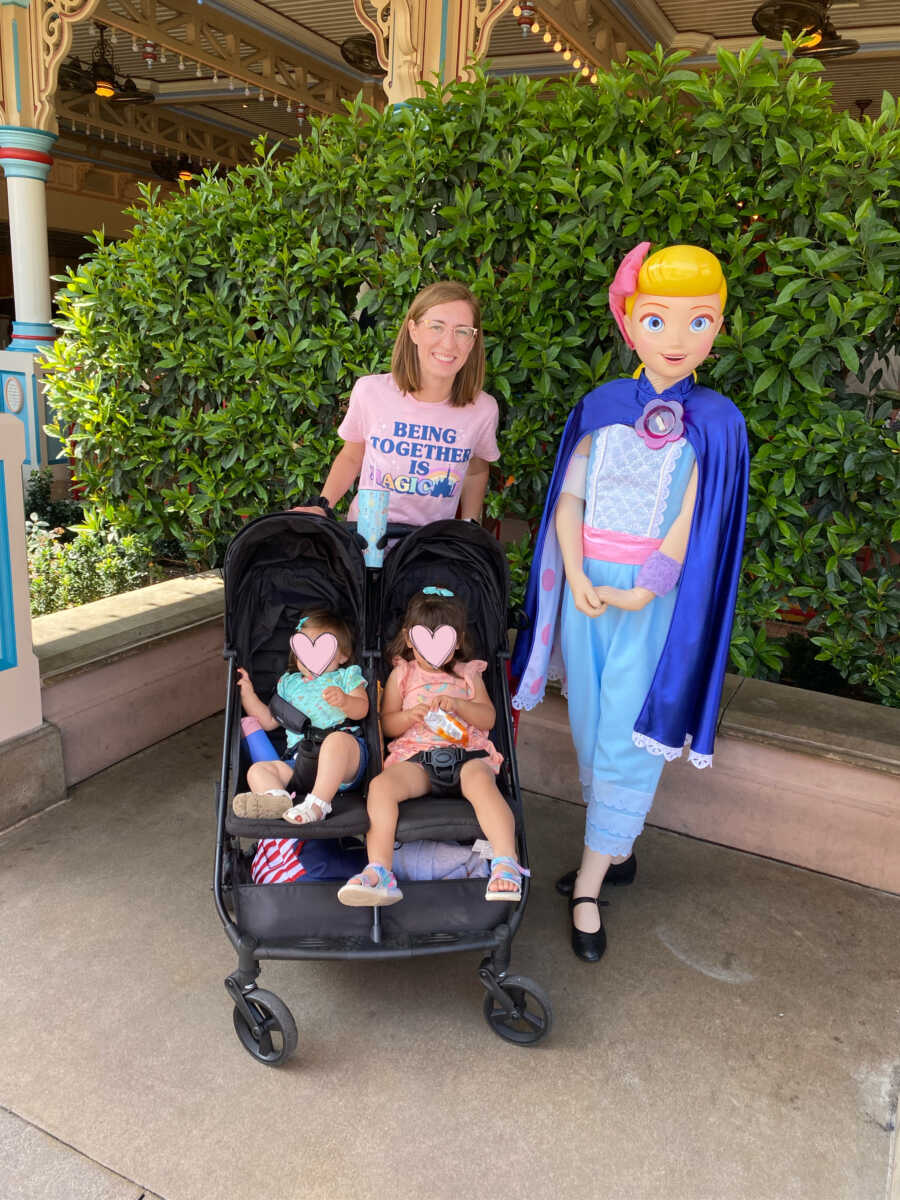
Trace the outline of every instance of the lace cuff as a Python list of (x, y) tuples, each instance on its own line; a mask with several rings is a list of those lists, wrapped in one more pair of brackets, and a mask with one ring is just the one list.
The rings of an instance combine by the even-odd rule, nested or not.
[(660, 596), (664, 595), (671, 591), (676, 585), (680, 576), (682, 564), (656, 549), (647, 559), (641, 567), (635, 580), (635, 586), (645, 588)]

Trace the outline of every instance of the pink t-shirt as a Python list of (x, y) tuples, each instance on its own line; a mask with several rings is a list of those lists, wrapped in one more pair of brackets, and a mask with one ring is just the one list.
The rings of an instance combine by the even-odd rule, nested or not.
[[(482, 391), (472, 404), (462, 407), (424, 402), (399, 389), (390, 373), (360, 377), (352, 389), (347, 413), (337, 432), (346, 441), (366, 444), (358, 487), (389, 490), (389, 521), (396, 523), (418, 525), (455, 517), (468, 462), (474, 455), (489, 462), (500, 458), (495, 439), (499, 413), (495, 398)], [(356, 519), (357, 503), (354, 498), (348, 519)]]

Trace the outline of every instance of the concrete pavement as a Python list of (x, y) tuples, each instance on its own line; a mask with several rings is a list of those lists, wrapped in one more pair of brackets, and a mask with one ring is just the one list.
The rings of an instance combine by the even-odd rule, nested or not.
[(387, 963), (265, 963), (259, 981), (291, 1007), (301, 1035), (297, 1055), (280, 1071), (259, 1066), (240, 1048), (222, 981), (236, 963), (212, 905), (213, 795), (222, 725), (213, 717), (76, 786), (68, 801), (0, 836), (0, 906), (6, 1004), (0, 1039), (0, 1200), (255, 1200), (483, 1197), (587, 1197), (650, 1200), (900, 1200), (900, 1181), (892, 1178), (900, 1065), (900, 898), (652, 828), (640, 840), (638, 882), (610, 894), (608, 954), (597, 968), (578, 962), (567, 945), (565, 905), (553, 891), (554, 876), (577, 861), (582, 819), (579, 807), (529, 793), (526, 806), (535, 887), (513, 954), (512, 970), (533, 977), (552, 997), (556, 1027), (540, 1046), (524, 1050), (497, 1039), (482, 1018), (476, 954)]

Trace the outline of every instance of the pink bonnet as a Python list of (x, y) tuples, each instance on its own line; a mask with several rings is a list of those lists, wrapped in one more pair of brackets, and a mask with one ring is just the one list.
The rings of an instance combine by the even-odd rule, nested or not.
[(621, 333), (630, 348), (634, 346), (625, 329), (624, 320), (626, 299), (637, 291), (639, 271), (650, 249), (651, 242), (642, 242), (627, 253), (617, 271), (609, 290), (609, 305)]

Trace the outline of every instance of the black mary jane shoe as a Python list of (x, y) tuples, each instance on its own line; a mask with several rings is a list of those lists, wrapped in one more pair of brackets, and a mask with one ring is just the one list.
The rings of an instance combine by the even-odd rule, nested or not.
[[(592, 934), (578, 930), (572, 923), (571, 938), (572, 948), (576, 956), (583, 961), (590, 962), (598, 962), (606, 950), (607, 941), (605, 929), (601, 921), (600, 929)], [(607, 906), (608, 902), (599, 900), (592, 897), (580, 897), (569, 900), (569, 909), (570, 915), (576, 905), (584, 903), (594, 904), (598, 907)]]
[[(628, 858), (621, 863), (611, 863), (603, 880), (603, 885), (624, 886), (631, 884), (634, 880), (636, 875), (636, 858), (633, 852)], [(577, 868), (562, 875), (555, 883), (556, 890), (561, 895), (569, 897), (573, 894), (575, 879), (578, 872)]]

